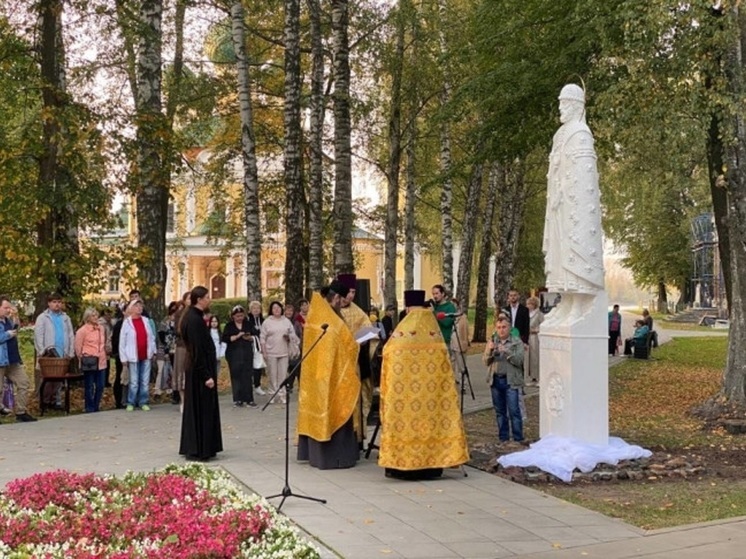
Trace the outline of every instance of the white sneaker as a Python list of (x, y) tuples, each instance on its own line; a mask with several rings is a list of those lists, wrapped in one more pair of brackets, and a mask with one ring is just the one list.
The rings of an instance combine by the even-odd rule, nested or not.
[(253, 390), (255, 390), (256, 394), (261, 395), (265, 395), (266, 393), (261, 387), (257, 387)]

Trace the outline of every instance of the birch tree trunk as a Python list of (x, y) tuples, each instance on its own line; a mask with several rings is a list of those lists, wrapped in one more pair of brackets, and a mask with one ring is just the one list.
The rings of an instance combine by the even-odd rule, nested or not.
[(494, 304), (496, 309), (501, 308), (507, 304), (507, 294), (513, 283), (519, 236), (524, 214), (526, 199), (524, 184), (524, 171), (522, 162), (516, 161), (504, 168), (504, 180), (500, 181), (501, 191), (497, 192), (500, 199), (497, 237), (494, 255), (496, 263), (494, 277)]
[[(440, 127), (440, 170), (442, 177), (442, 188), (440, 202), (442, 233), (442, 284), (445, 288), (447, 293), (451, 294), (453, 285), (453, 243), (452, 220), (452, 162), (450, 128), (450, 124), (447, 117), (444, 117)], [(445, 32), (447, 21), (446, 15), (447, 5), (446, 0), (438, 0), (440, 19), (439, 37), (441, 58), (447, 60), (448, 50)], [(450, 102), (452, 86), (449, 68), (446, 61), (443, 72), (443, 83), (440, 98), (441, 108), (445, 109)]]
[(138, 95), (137, 74), (137, 55), (133, 36), (137, 35), (136, 25), (133, 25), (135, 18), (131, 12), (129, 3), (125, 0), (116, 0), (115, 4), (117, 24), (122, 34), (125, 54), (124, 58), (125, 64), (125, 70), (132, 93), (133, 99), (137, 99)]
[(332, 0), (332, 14), (334, 93), (333, 91), (334, 113), (335, 183), (333, 215), (334, 219), (334, 262), (333, 266), (335, 274), (344, 273), (355, 273), (352, 250), (352, 227), (353, 223), (352, 208), (351, 161), (351, 126), (349, 101), (350, 79), (348, 27), (349, 0)]
[(284, 151), (284, 169), (286, 193), (286, 247), (285, 270), (285, 301), (295, 302), (303, 297), (303, 201), (304, 196), (301, 178), (301, 134), (300, 101), (301, 93), (300, 58), (300, 0), (285, 0), (285, 19), (284, 34), (285, 56), (285, 82), (284, 127), (285, 138)]
[(315, 290), (324, 285), (323, 230), (322, 212), (323, 208), (323, 127), (325, 110), (324, 95), (324, 57), (322, 37), (320, 0), (307, 0), (310, 24), (310, 35), (312, 60), (310, 102), (309, 100), (310, 118), (309, 143), (310, 150), (309, 205), (309, 286)]
[(483, 210), (483, 217), (481, 236), (482, 245), (480, 250), (477, 277), (477, 285), (475, 319), (473, 342), (485, 342), (487, 330), (488, 293), (489, 285), (489, 266), (492, 252), (493, 220), (497, 195), (502, 188), (502, 183), (504, 179), (504, 171), (500, 163), (494, 162), (490, 165), (485, 203)]
[[(55, 267), (56, 286), (49, 286), (64, 295), (76, 299), (74, 278), (68, 265), (72, 255), (79, 254), (78, 229), (74, 222), (68, 198), (73, 187), (69, 174), (60, 161), (61, 139), (64, 134), (63, 112), (67, 101), (64, 48), (62, 37), (62, 22), (63, 4), (61, 0), (42, 0), (38, 6), (40, 30), (38, 48), (40, 58), (43, 112), (42, 139), (42, 152), (38, 161), (39, 169), (38, 181), (39, 191), (45, 193), (49, 211), (37, 224), (38, 245), (48, 250)], [(46, 293), (38, 293), (36, 299), (35, 315), (46, 309)]]
[(246, 263), (247, 299), (261, 301), (262, 297), (261, 270), (261, 233), (258, 188), (258, 177), (253, 120), (250, 79), (246, 49), (246, 26), (243, 7), (240, 1), (231, 6), (232, 37), (236, 61), (241, 128), (245, 228), (246, 238)]
[[(420, 83), (420, 73), (414, 70), (407, 92), (407, 104), (408, 108), (407, 123), (406, 163), (405, 172), (406, 182), (404, 220), (404, 290), (414, 290), (415, 226), (415, 206), (418, 192), (417, 183), (417, 152), (419, 128), (418, 119), (421, 108)], [(420, 14), (417, 6), (413, 3), (408, 3), (408, 7), (411, 11), (412, 31), (411, 48), (407, 61), (409, 68), (415, 68), (420, 60), (421, 41), (420, 26)]]
[(410, 290), (414, 288), (414, 262), (415, 240), (415, 207), (417, 195), (416, 166), (417, 122), (413, 115), (408, 126), (409, 131), (406, 152), (407, 157), (406, 164), (406, 176), (404, 241), (404, 290)]
[(164, 155), (169, 131), (165, 116), (162, 111), (161, 89), (162, 85), (162, 26), (163, 0), (141, 0), (139, 12), (139, 27), (140, 33), (137, 57), (137, 96), (135, 100), (137, 151), (137, 225), (138, 245), (142, 251), (138, 277), (143, 283), (140, 287), (145, 305), (156, 313), (162, 309), (167, 272), (165, 259), (167, 210), (169, 197), (169, 185), (167, 167)]
[(404, 48), (405, 23), (401, 0), (397, 16), (396, 46), (392, 63), (391, 82), (391, 103), (388, 129), (389, 149), (387, 208), (385, 227), (384, 257), (385, 279), (384, 293), (385, 305), (397, 304), (396, 286), (397, 239), (398, 233), (401, 151), (401, 121), (402, 101), (401, 88)]
[(472, 265), (478, 217), (479, 212), (475, 209), (479, 208), (483, 178), (483, 162), (478, 162), (474, 164), (469, 182), (461, 243), (461, 249), (458, 272), (457, 298), (463, 311), (467, 311), (469, 307), (469, 300)]

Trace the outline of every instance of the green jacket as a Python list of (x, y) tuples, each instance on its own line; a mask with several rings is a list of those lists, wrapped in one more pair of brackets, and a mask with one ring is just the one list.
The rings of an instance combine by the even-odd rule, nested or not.
[[(455, 317), (445, 317), (437, 321), (446, 345), (450, 347), (450, 345)], [(437, 318), (438, 313), (453, 314), (459, 312), (454, 303), (450, 301), (444, 301), (438, 305), (433, 305), (433, 311)]]

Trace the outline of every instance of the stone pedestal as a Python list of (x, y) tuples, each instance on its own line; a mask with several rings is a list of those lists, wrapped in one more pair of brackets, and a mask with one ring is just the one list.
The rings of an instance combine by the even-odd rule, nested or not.
[[(571, 303), (564, 296), (560, 307), (552, 311), (542, 325), (539, 336), (541, 381), (540, 392), (540, 434), (542, 438), (552, 435), (577, 439), (583, 442), (608, 445), (608, 305), (606, 292), (596, 294), (581, 318), (563, 317), (561, 306)], [(557, 319), (551, 316), (557, 312)]]

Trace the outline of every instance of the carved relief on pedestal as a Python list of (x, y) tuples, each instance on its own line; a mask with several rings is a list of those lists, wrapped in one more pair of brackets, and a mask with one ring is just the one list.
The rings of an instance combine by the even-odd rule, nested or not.
[(546, 350), (550, 350), (562, 352), (569, 352), (571, 347), (571, 343), (569, 339), (564, 337), (558, 337), (542, 336), (541, 339), (541, 348)]
[(545, 393), (545, 403), (547, 411), (554, 417), (558, 417), (562, 415), (564, 409), (565, 399), (565, 387), (561, 376), (555, 372), (553, 372), (548, 376), (547, 383), (547, 387)]

